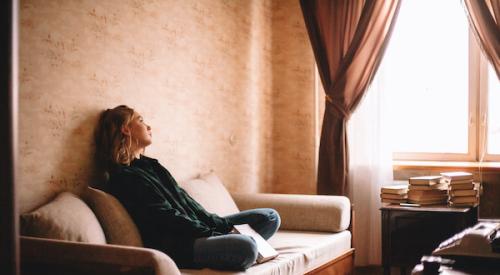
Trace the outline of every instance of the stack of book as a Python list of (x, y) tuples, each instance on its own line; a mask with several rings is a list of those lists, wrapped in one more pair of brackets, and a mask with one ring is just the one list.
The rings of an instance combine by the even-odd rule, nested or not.
[(448, 195), (447, 184), (441, 181), (441, 176), (420, 176), (418, 177), (413, 177), (409, 178), (409, 182), (408, 201), (413, 204), (424, 205), (447, 204), (448, 199)]
[(441, 173), (442, 177), (442, 182), (448, 184), (448, 192), (449, 196), (448, 201), (451, 206), (474, 206), (479, 204), (480, 183), (473, 183), (473, 174), (466, 172), (444, 172), (446, 173)]
[(391, 185), (381, 187), (381, 192), (380, 196), (383, 203), (389, 203), (393, 204), (406, 203), (407, 201), (407, 197), (408, 185), (404, 184), (399, 184), (395, 185)]

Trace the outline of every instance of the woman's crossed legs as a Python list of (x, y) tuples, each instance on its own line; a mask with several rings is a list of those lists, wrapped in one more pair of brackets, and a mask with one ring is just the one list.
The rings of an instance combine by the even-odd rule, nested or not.
[[(255, 261), (257, 257), (257, 247), (255, 241), (249, 236), (237, 234), (226, 234), (228, 235), (217, 236), (197, 239), (194, 244), (194, 262), (196, 265), (220, 269), (244, 270), (251, 266)], [(233, 225), (244, 224), (248, 224), (265, 239), (269, 239), (278, 229), (281, 221), (278, 212), (273, 209), (267, 208), (260, 208), (243, 211), (225, 217)]]

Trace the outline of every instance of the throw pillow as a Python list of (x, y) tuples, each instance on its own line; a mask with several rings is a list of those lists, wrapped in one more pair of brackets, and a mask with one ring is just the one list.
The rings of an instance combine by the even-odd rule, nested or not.
[(130, 246), (143, 247), (143, 243), (138, 229), (129, 214), (119, 201), (113, 196), (100, 190), (89, 187), (85, 192), (83, 197), (97, 217), (105, 233), (106, 239), (109, 244), (127, 245)]
[(96, 217), (90, 208), (79, 198), (75, 195), (69, 192), (62, 192), (55, 197), (52, 201), (30, 213), (21, 214), (21, 234), (28, 236), (73, 241), (101, 244), (105, 244), (106, 240), (102, 229)]
[(225, 187), (219, 177), (213, 172), (207, 173), (209, 174), (202, 175), (197, 179), (195, 179), (182, 183), (181, 186), (188, 194), (205, 208), (209, 212), (214, 213), (220, 216), (224, 216), (240, 212), (227, 189)]

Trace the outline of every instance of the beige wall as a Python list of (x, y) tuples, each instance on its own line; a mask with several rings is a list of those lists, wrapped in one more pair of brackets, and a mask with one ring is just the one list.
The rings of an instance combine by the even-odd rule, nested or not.
[(316, 148), (317, 140), (315, 139), (317, 123), (316, 108), (315, 77), (315, 66), (313, 53), (298, 1), (289, 0), (287, 1), (273, 1), (273, 82), (273, 92), (274, 100), (272, 105), (273, 109), (273, 152), (274, 156), (273, 191), (277, 193), (296, 193), (311, 194), (316, 193)]
[(92, 180), (92, 135), (99, 111), (125, 103), (140, 111), (153, 129), (153, 144), (146, 153), (158, 159), (181, 181), (212, 170), (217, 172), (231, 191), (314, 193), (315, 142), (314, 126), (313, 58), (297, 1), (218, 1), (214, 0), (170, 1), (123, 1), (119, 0), (93, 1), (26, 1), (21, 1), (20, 58), (19, 192), (21, 213), (41, 204), (61, 190), (79, 190)]

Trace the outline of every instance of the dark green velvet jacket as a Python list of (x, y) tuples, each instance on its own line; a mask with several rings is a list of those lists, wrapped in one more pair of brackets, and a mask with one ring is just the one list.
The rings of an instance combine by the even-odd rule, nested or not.
[(140, 232), (145, 246), (163, 251), (172, 258), (181, 267), (192, 267), (193, 249), (194, 239), (225, 234), (232, 230), (232, 225), (225, 219), (214, 214), (209, 213), (180, 187), (170, 173), (155, 159), (142, 156), (131, 162), (130, 166), (119, 166), (111, 172), (108, 184), (108, 191), (122, 203), (135, 222)]

